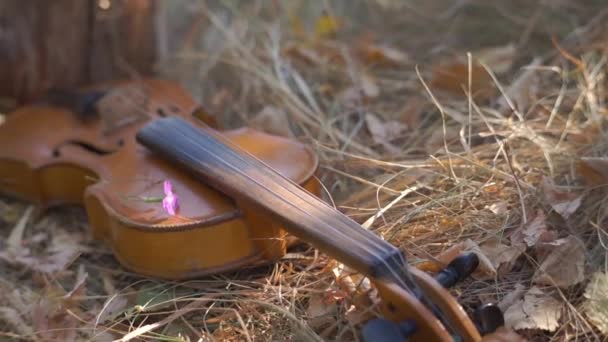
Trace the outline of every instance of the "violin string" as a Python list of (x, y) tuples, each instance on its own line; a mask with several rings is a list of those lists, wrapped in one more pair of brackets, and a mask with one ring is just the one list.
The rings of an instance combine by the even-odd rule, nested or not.
[[(399, 251), (396, 253), (381, 249), (387, 245), (378, 246), (373, 243), (377, 241), (371, 241), (367, 239), (357, 239), (347, 233), (361, 233), (358, 229), (348, 228), (346, 232), (342, 230), (342, 220), (338, 220), (338, 224), (334, 228), (341, 227), (337, 229), (345, 238), (353, 243), (359, 244), (368, 254), (385, 266), (385, 268), (393, 277), (393, 281), (395, 281), (403, 288), (409, 292), (411, 292), (431, 310), (435, 307), (426, 297), (414, 280), (411, 274), (407, 269), (408, 265), (404, 255)], [(440, 310), (433, 310), (448, 329), (452, 330), (447, 321)], [(232, 142), (218, 134), (215, 137), (229, 146), (233, 145)], [(161, 93), (170, 105), (176, 103), (173, 98), (165, 93)], [(134, 108), (144, 114), (150, 114), (135, 103)], [(228, 163), (223, 163), (234, 171), (243, 174), (242, 172)], [(284, 197), (278, 196), (284, 203), (289, 203)], [(275, 192), (264, 185), (263, 187), (271, 193)], [(398, 249), (389, 243), (385, 243), (395, 249)], [(265, 168), (262, 168), (263, 171), (270, 171)], [(392, 259), (394, 264), (388, 263)], [(286, 180), (292, 182), (290, 179), (284, 178)], [(207, 126), (204, 122), (200, 123)], [(388, 255), (389, 260), (385, 259)], [(297, 206), (293, 206), (298, 210)], [(369, 245), (370, 241), (373, 244)], [(303, 212), (308, 215), (304, 210)]]
[[(362, 233), (368, 231), (346, 226), (346, 231), (338, 229), (346, 238), (357, 243), (374, 259), (378, 261), (385, 266), (385, 270), (389, 270), (389, 279), (393, 280), (404, 289), (412, 294), (417, 298), (439, 318), (449, 330), (454, 331), (445, 317), (442, 311), (427, 298), (414, 280), (411, 274), (407, 269), (407, 265), (403, 256), (394, 246), (381, 240), (376, 236), (368, 240), (355, 239), (347, 233), (355, 232)], [(216, 155), (217, 160), (233, 171), (239, 173), (247, 179), (254, 182), (274, 196), (285, 203), (318, 221), (318, 217), (312, 215), (302, 207), (295, 206), (293, 202), (280, 195), (269, 187), (263, 185), (258, 182), (248, 173), (243, 172), (232, 163)], [(343, 218), (346, 220), (338, 219), (333, 222), (320, 221), (321, 226), (330, 226), (337, 228), (351, 220), (339, 212), (339, 215), (329, 216), (332, 218)], [(367, 243), (372, 242), (371, 248), (379, 246), (374, 246), (373, 242), (380, 243), (380, 247), (387, 247), (390, 252), (385, 252), (383, 257), (377, 252), (371, 251)], [(183, 132), (182, 136), (188, 138), (193, 144), (199, 144), (200, 150), (210, 151), (200, 141), (191, 139), (187, 132)], [(254, 170), (263, 170), (276, 173), (272, 168), (264, 167), (259, 168), (259, 165), (252, 165)], [(315, 196), (307, 200), (304, 200), (303, 204), (310, 204), (320, 201)], [(294, 182), (279, 175), (278, 179), (286, 182), (290, 182), (297, 186)], [(387, 261), (386, 256), (388, 256), (388, 260), (398, 260), (398, 265), (392, 265)], [(332, 210), (336, 210), (320, 202), (327, 209)], [(250, 164), (258, 159), (249, 159)], [(239, 150), (239, 146), (234, 146), (233, 150)], [(191, 126), (185, 126), (189, 129), (195, 129)], [(222, 155), (225, 157), (230, 155), (230, 153)], [(296, 191), (296, 193), (304, 193), (301, 191)], [(179, 131), (179, 126), (174, 128)], [(186, 157), (191, 157), (186, 153)], [(397, 271), (395, 266), (399, 266)], [(196, 163), (195, 159), (191, 160)], [(354, 220), (354, 224), (358, 225)], [(393, 253), (396, 249), (397, 253)]]
[[(310, 207), (314, 200), (313, 198), (305, 199), (299, 196), (297, 192), (290, 192), (291, 197), (295, 196), (300, 199), (299, 205), (295, 205), (293, 198), (287, 199), (285, 195), (281, 195), (276, 189), (272, 189), (266, 185), (253, 178), (250, 173), (244, 172), (233, 163), (227, 160), (224, 154), (223, 158), (217, 157), (217, 160), (223, 164), (229, 169), (261, 187), (268, 192), (293, 209), (300, 212), (313, 219), (320, 226), (327, 225), (333, 228), (343, 237), (362, 247), (370, 255), (379, 262), (383, 263), (387, 270), (393, 272), (394, 279), (399, 281), (401, 285), (411, 290), (411, 287), (407, 285), (395, 270), (387, 261), (386, 257), (394, 254), (395, 247), (389, 244), (377, 244), (378, 240), (367, 236), (361, 236), (364, 231), (346, 226), (344, 220), (338, 218), (345, 217), (341, 215), (330, 216), (331, 220), (322, 220), (305, 209)], [(190, 139), (186, 132), (181, 131), (182, 136), (186, 137), (200, 149), (213, 154), (213, 150), (208, 148), (197, 140)], [(272, 168), (262, 167), (252, 165), (253, 159), (244, 159), (249, 163), (253, 170), (271, 172)], [(280, 177), (274, 180), (288, 181), (290, 180)], [(354, 232), (364, 239), (352, 237)], [(287, 187), (278, 187), (278, 189), (289, 191)], [(175, 127), (176, 131), (180, 128)], [(333, 208), (328, 207), (329, 209), (334, 210)], [(299, 193), (303, 195), (303, 191)]]

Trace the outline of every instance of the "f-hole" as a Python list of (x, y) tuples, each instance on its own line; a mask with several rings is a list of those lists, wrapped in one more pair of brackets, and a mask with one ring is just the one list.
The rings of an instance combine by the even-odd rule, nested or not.
[[(113, 153), (117, 151), (117, 149), (104, 149), (86, 142), (81, 141), (77, 140), (68, 140), (58, 145), (54, 148), (52, 153), (55, 158), (61, 156), (61, 148), (65, 146), (69, 146), (69, 145), (78, 147), (87, 151), (92, 154), (100, 156), (108, 155)], [(119, 141), (118, 145), (121, 146), (124, 142)]]

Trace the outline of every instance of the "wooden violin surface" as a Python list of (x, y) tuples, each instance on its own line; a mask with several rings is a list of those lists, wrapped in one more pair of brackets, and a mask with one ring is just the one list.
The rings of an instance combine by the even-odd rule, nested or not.
[[(135, 136), (139, 129), (149, 121), (168, 116), (177, 116), (204, 130), (212, 130), (193, 115), (198, 107), (194, 99), (179, 86), (165, 80), (150, 79), (142, 81), (101, 85), (86, 89), (107, 92), (95, 102), (97, 114), (91, 118), (69, 108), (40, 104), (23, 107), (8, 115), (5, 123), (0, 126), (0, 192), (48, 206), (63, 204), (81, 204), (85, 206), (93, 236), (109, 243), (117, 259), (126, 267), (141, 274), (163, 278), (180, 279), (234, 269), (247, 265), (275, 260), (283, 255), (287, 246), (286, 235), (281, 225), (255, 211), (240, 207), (234, 200), (206, 184), (197, 181), (179, 167), (155, 155), (136, 141)], [(317, 157), (309, 148), (295, 141), (246, 128), (220, 132), (224, 137), (263, 161), (289, 179), (316, 194), (320, 191), (314, 176), (318, 163)], [(161, 201), (164, 195), (163, 184), (169, 180), (180, 202), (176, 215), (171, 215), (163, 209)]]

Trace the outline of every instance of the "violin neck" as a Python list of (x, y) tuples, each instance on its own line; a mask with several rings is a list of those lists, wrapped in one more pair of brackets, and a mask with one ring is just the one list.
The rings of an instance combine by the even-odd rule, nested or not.
[(152, 151), (188, 170), (196, 177), (210, 186), (227, 195), (250, 203), (262, 208), (275, 217), (283, 224), (288, 232), (307, 242), (324, 253), (369, 277), (390, 279), (410, 283), (408, 275), (396, 273), (407, 273), (405, 258), (399, 249), (385, 241), (282, 175), (255, 157), (231, 143), (217, 132), (193, 126), (185, 120), (175, 117), (169, 117), (152, 121), (142, 128), (136, 136), (137, 140)]

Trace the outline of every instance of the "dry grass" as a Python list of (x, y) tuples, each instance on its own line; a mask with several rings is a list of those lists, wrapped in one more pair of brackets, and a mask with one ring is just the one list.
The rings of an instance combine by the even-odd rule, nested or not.
[[(521, 1), (490, 5), (483, 1), (433, 1), (419, 3), (393, 1), (364, 2), (334, 1), (276, 3), (260, 0), (232, 8), (230, 0), (211, 10), (196, 2), (198, 8), (165, 9), (169, 33), (177, 32), (166, 49), (168, 58), (160, 67), (161, 74), (184, 82), (208, 109), (227, 127), (250, 124), (287, 133), (285, 126), (261, 122), (257, 114), (270, 106), (285, 111), (290, 133), (314, 147), (321, 160), (320, 177), (333, 204), (406, 252), (411, 264), (429, 263), (454, 244), (469, 239), (480, 245), (494, 237), (507, 242), (510, 234), (542, 209), (547, 213), (547, 224), (563, 236), (574, 235), (586, 245), (586, 276), (606, 268), (606, 251), (602, 241), (608, 202), (603, 187), (587, 188), (576, 166), (582, 156), (604, 156), (608, 149), (604, 136), (605, 116), (606, 33), (600, 25), (608, 9), (597, 1), (584, 4), (572, 1), (539, 2)], [(344, 291), (332, 270), (337, 264), (304, 245), (273, 266), (183, 282), (161, 282), (132, 275), (118, 266), (107, 249), (86, 237), (86, 220), (79, 209), (58, 208), (30, 222), (24, 235), (27, 241), (43, 233), (53, 236), (67, 233), (85, 249), (68, 269), (49, 277), (1, 262), (0, 330), (5, 338), (35, 340), (45, 330), (70, 327), (79, 340), (106, 340), (130, 333), (146, 340), (240, 340), (244, 341), (287, 340), (356, 340), (361, 319), (375, 314), (374, 306), (351, 306), (363, 298)], [(484, 89), (491, 92), (476, 97), (468, 92), (476, 86), (468, 83), (460, 94), (442, 92), (431, 82), (433, 69), (441, 61), (467, 60), (467, 52), (514, 42), (516, 49), (513, 66), (500, 73), (485, 65), (492, 77)], [(533, 255), (522, 255), (509, 272), (490, 278), (468, 280), (452, 291), (467, 309), (488, 301), (499, 302), (519, 284), (528, 289), (538, 264)], [(543, 289), (565, 305), (560, 327), (553, 332), (523, 331), (533, 340), (603, 340), (582, 312), (584, 283), (565, 289), (545, 285)], [(585, 194), (579, 210), (566, 221), (552, 211), (540, 184), (545, 175), (561, 188)], [(409, 59), (391, 66), (362, 60), (359, 48), (370, 48), (361, 38), (372, 33), (376, 42), (407, 52)], [(296, 12), (306, 30), (313, 30), (322, 10), (347, 20), (336, 34), (321, 38), (299, 32), (292, 16)], [(383, 142), (370, 134), (366, 114), (409, 125)], [(2, 235), (7, 238), (28, 204), (1, 199)], [(534, 78), (509, 91), (535, 56), (541, 62), (530, 71)], [(36, 315), (62, 304), (69, 309), (47, 323)], [(61, 298), (73, 288), (78, 274), (87, 273), (86, 290)], [(186, 11), (191, 24), (171, 29)], [(49, 243), (42, 237), (31, 247), (43, 250)], [(491, 211), (487, 207), (497, 203), (508, 210)], [(552, 35), (563, 51), (550, 44)]]

